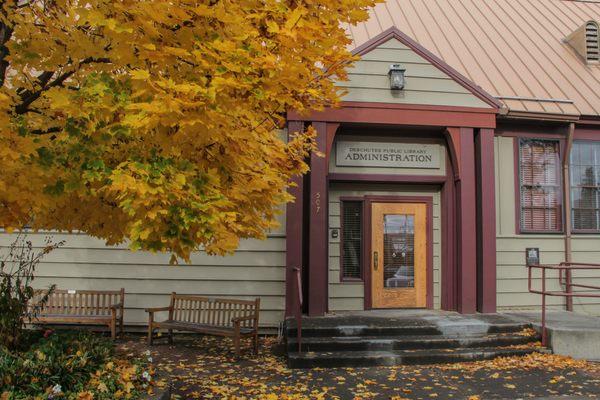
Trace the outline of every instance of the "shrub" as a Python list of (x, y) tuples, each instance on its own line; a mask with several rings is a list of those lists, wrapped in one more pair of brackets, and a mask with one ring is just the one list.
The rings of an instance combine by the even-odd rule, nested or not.
[(134, 399), (144, 392), (150, 383), (151, 371), (142, 360), (121, 360), (114, 356), (112, 342), (105, 338), (84, 332), (51, 334), (47, 338), (36, 332), (34, 337), (29, 337), (30, 346), (22, 352), (5, 348), (0, 349), (0, 394), (1, 400), (42, 399), (81, 399), (85, 400)]
[(63, 242), (53, 243), (49, 237), (45, 240), (44, 247), (40, 250), (35, 250), (31, 242), (24, 235), (19, 234), (15, 240), (0, 259), (0, 345), (10, 348), (18, 347), (25, 322), (32, 320), (41, 307), (47, 300), (54, 286), (50, 287), (40, 298), (38, 303), (32, 305), (32, 299), (34, 295), (32, 284), (36, 267), (45, 255), (63, 244)]

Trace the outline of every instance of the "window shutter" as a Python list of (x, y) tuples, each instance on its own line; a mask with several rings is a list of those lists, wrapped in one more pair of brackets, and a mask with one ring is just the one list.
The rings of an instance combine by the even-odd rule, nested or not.
[(562, 221), (560, 187), (559, 141), (543, 140), (521, 139), (519, 153), (521, 217), (520, 222), (522, 231), (531, 232), (559, 232), (562, 228)]
[(342, 277), (349, 279), (361, 279), (362, 275), (362, 210), (363, 206), (361, 201), (344, 201), (341, 203), (342, 209), (342, 252), (341, 257)]

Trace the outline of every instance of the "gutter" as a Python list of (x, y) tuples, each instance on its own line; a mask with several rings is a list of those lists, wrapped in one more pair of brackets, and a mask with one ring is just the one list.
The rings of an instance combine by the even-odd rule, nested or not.
[[(572, 229), (570, 185), (570, 165), (569, 167), (570, 155), (574, 136), (575, 124), (571, 122), (568, 129), (566, 147), (562, 160), (563, 174), (563, 198), (565, 222), (565, 236), (564, 240), (565, 254), (565, 262), (570, 263), (572, 260), (572, 248), (571, 244), (572, 236)], [(567, 293), (571, 291), (571, 286), (570, 286), (572, 278), (570, 269), (566, 271), (567, 288), (566, 286)], [(566, 298), (566, 307), (567, 311), (573, 311), (573, 300), (570, 296)]]

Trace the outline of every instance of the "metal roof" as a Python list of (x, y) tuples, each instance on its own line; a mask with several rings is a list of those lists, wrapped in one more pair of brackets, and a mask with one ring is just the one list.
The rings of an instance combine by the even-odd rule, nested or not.
[(600, 64), (588, 64), (563, 39), (591, 19), (600, 22), (600, 1), (585, 0), (387, 0), (373, 7), (369, 20), (356, 26), (346, 28), (353, 41), (353, 48), (364, 44), (384, 31), (395, 27), (502, 102), (513, 115), (543, 113), (558, 117), (600, 116)]

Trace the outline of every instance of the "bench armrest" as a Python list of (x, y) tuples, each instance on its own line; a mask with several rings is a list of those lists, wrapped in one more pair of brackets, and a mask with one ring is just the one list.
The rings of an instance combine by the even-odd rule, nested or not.
[(109, 307), (112, 309), (121, 309), (123, 307), (123, 303), (119, 302), (119, 303), (114, 304)]
[(168, 306), (167, 307), (163, 307), (147, 308), (146, 307), (145, 312), (151, 313), (163, 311), (170, 311), (172, 307)]

